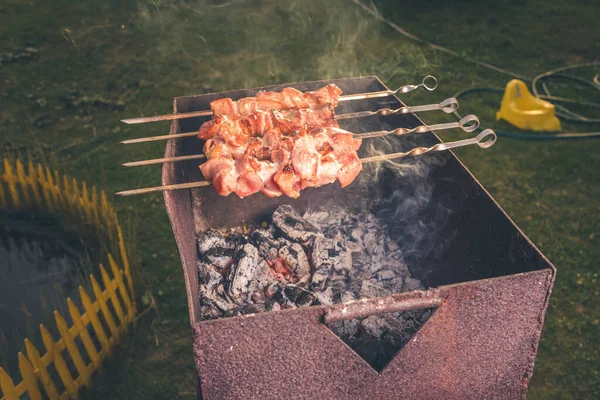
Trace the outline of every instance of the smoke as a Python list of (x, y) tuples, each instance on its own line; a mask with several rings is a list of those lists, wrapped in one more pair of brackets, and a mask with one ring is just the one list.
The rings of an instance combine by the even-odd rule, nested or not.
[(219, 91), (255, 87), (264, 85), (369, 75), (377, 75), (386, 82), (400, 80), (404, 83), (431, 72), (432, 65), (418, 45), (408, 41), (390, 40), (388, 29), (351, 2), (344, 0), (314, 1), (304, 0), (289, 1), (277, 0), (214, 1), (147, 0), (141, 1), (134, 19), (136, 29), (143, 39), (139, 45), (144, 54), (138, 54), (136, 58), (145, 61), (138, 68), (148, 70), (155, 81), (175, 82), (189, 88), (185, 94), (198, 94), (204, 91)]
[[(370, 181), (371, 187), (376, 189), (371, 206), (380, 220), (386, 223), (391, 236), (402, 250), (411, 272), (421, 279), (430, 272), (431, 265), (443, 251), (451, 239), (445, 234), (446, 223), (453, 210), (453, 206), (444, 195), (435, 190), (437, 181), (432, 175), (436, 169), (443, 167), (448, 155), (431, 153), (425, 155), (364, 165), (362, 185)], [(365, 152), (364, 156), (373, 156), (406, 151), (414, 147), (422, 146), (423, 142), (416, 133), (399, 138), (383, 138), (363, 144)]]

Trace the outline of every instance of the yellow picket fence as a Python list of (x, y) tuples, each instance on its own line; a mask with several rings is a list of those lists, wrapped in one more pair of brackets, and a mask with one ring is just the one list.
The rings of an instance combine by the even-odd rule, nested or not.
[[(104, 192), (98, 193), (95, 187), (89, 190), (84, 182), (80, 187), (77, 181), (29, 162), (26, 169), (20, 161), (12, 163), (5, 159), (0, 177), (0, 207), (21, 210), (32, 210), (55, 213), (71, 223), (92, 229), (106, 241), (108, 250), (106, 256), (109, 268), (100, 265), (100, 281), (90, 274), (93, 297), (89, 295), (83, 287), (78, 287), (84, 314), (69, 297), (67, 303), (72, 325), (68, 325), (64, 317), (58, 311), (54, 312), (56, 325), (60, 338), (56, 341), (45, 326), (40, 326), (45, 351), (40, 352), (32, 342), (25, 339), (26, 355), (18, 353), (21, 381), (16, 385), (7, 372), (0, 368), (0, 389), (4, 396), (2, 400), (28, 398), (32, 400), (76, 398), (80, 389), (90, 385), (92, 376), (116, 345), (122, 335), (134, 320), (136, 308), (132, 277), (126, 247), (116, 213), (108, 202)], [(73, 374), (68, 364), (73, 365), (77, 374)]]

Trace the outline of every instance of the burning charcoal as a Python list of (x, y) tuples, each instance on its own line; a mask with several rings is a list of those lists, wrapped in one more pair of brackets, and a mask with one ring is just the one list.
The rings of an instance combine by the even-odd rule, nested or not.
[(281, 309), (290, 309), (297, 308), (297, 305), (293, 301), (288, 298), (284, 290), (282, 289), (274, 296), (274, 300), (280, 305)]
[(315, 295), (320, 304), (325, 305), (330, 305), (334, 304), (334, 296), (333, 291), (331, 287), (327, 287), (324, 291), (315, 293)]
[(344, 271), (348, 272), (352, 270), (352, 254), (349, 252), (344, 251), (340, 251), (335, 258), (336, 258), (335, 262), (334, 263), (334, 269), (339, 272), (343, 272)]
[(417, 280), (413, 278), (409, 277), (410, 278), (405, 279), (403, 289), (405, 291), (420, 290), (424, 289), (424, 288), (420, 281)]
[(289, 284), (285, 287), (284, 291), (288, 299), (297, 305), (301, 307), (303, 306), (307, 306), (312, 304), (316, 298), (314, 294), (296, 285)]
[(246, 303), (248, 304), (244, 304), (239, 311), (243, 314), (252, 314), (256, 313), (263, 312), (266, 310), (264, 303), (255, 304), (253, 303)]
[(387, 281), (392, 280), (396, 278), (396, 274), (393, 271), (389, 270), (385, 269), (387, 270), (380, 271), (378, 274), (378, 279), (383, 281)]
[(290, 205), (282, 205), (273, 213), (273, 223), (290, 240), (304, 243), (308, 241), (320, 232), (319, 228), (315, 225), (299, 216)]
[(264, 291), (266, 298), (270, 299), (273, 298), (278, 291), (281, 290), (281, 286), (276, 282), (272, 282), (266, 286)]
[(364, 298), (383, 297), (391, 293), (382, 287), (381, 284), (376, 281), (370, 280), (372, 281), (363, 281), (360, 291), (360, 298)]
[(364, 235), (363, 240), (363, 242), (365, 250), (369, 255), (371, 255), (375, 254), (375, 249), (379, 246), (376, 235), (372, 232), (368, 232)]
[(216, 306), (215, 302), (208, 298), (201, 295), (200, 300), (200, 309), (201, 315), (203, 319), (213, 319), (218, 318), (223, 316), (223, 312)]
[(198, 252), (203, 255), (207, 253), (211, 248), (216, 246), (221, 247), (229, 247), (232, 245), (226, 241), (222, 234), (212, 229), (198, 234), (196, 239)]
[(302, 218), (310, 221), (315, 225), (328, 224), (330, 216), (330, 213), (322, 211), (309, 211), (311, 212), (306, 212), (302, 217)]
[(226, 270), (231, 265), (234, 251), (235, 245), (232, 241), (228, 241), (222, 234), (213, 230), (209, 230), (197, 236), (197, 247), (200, 258), (210, 263), (220, 270)]
[(327, 282), (329, 274), (327, 270), (322, 269), (322, 270), (317, 271), (313, 274), (311, 283), (310, 284), (310, 289), (313, 291), (321, 291), (325, 289), (325, 286)]
[(358, 332), (359, 326), (358, 322), (355, 318), (350, 320), (347, 320), (335, 322), (328, 325), (337, 335), (343, 338), (351, 338), (355, 336)]
[(360, 322), (360, 327), (367, 333), (371, 336), (375, 338), (380, 338), (387, 331), (388, 327), (384, 320), (378, 316), (372, 316), (364, 319)]
[(375, 273), (383, 268), (383, 264), (380, 262), (371, 262), (367, 265), (369, 265), (369, 270), (372, 274), (376, 274)]
[[(425, 288), (419, 281), (411, 277), (399, 245), (389, 236), (385, 227), (372, 213), (353, 215), (342, 209), (306, 212), (302, 217), (289, 206), (281, 206), (274, 212), (272, 225), (255, 230), (248, 235), (238, 234), (225, 237), (214, 230), (197, 234), (199, 260), (198, 264), (201, 311), (203, 318), (217, 318), (321, 304), (328, 305), (364, 298), (384, 297), (392, 293)], [(428, 317), (427, 311), (384, 314), (334, 323), (329, 326), (347, 343), (363, 343), (366, 350), (374, 348), (382, 354), (387, 352), (389, 345), (402, 346), (413, 331), (419, 328)]]
[(350, 236), (354, 241), (358, 243), (362, 243), (363, 233), (363, 231), (362, 230), (358, 228), (359, 229), (353, 229), (350, 234)]
[(229, 283), (227, 293), (231, 300), (237, 304), (241, 304), (247, 302), (251, 294), (255, 292), (263, 292), (264, 289), (271, 281), (270, 269), (267, 263), (259, 256), (258, 251), (252, 244), (246, 244), (236, 251), (235, 258), (238, 261), (232, 265), (227, 278)]
[(209, 264), (202, 262), (198, 262), (197, 265), (200, 283), (204, 284), (207, 288), (214, 288), (222, 282), (223, 276), (218, 272)]
[(355, 294), (349, 291), (343, 294), (341, 298), (342, 302), (346, 302), (351, 301), (356, 299)]
[(392, 260), (388, 259), (383, 268), (384, 269), (392, 271), (397, 275), (400, 277), (405, 278), (409, 276), (410, 274), (405, 264), (399, 261), (397, 261), (393, 259)]
[(332, 240), (329, 239), (322, 236), (315, 236), (312, 241), (311, 246), (311, 262), (314, 270), (318, 271), (324, 267), (327, 269), (331, 268), (330, 250), (333, 250), (335, 246)]
[(211, 309), (215, 309), (219, 312), (223, 314), (229, 312), (235, 308), (235, 304), (228, 301), (224, 298), (224, 296), (219, 294), (215, 291), (210, 291), (203, 285), (199, 285), (200, 293), (200, 302), (201, 306), (210, 308)]
[(270, 248), (278, 249), (281, 245), (279, 240), (273, 237), (273, 231), (269, 230), (260, 229), (253, 232), (252, 233), (249, 238), (251, 243), (255, 245), (259, 249), (261, 253), (267, 253)]
[(298, 280), (298, 284), (304, 285), (307, 284), (310, 279), (310, 266), (306, 255), (301, 245), (294, 243), (289, 246), (285, 246), (279, 249), (278, 256), (285, 264), (285, 265)]

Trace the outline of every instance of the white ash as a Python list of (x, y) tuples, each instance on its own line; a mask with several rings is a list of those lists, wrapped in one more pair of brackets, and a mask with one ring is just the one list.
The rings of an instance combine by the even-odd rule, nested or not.
[[(283, 205), (273, 213), (272, 223), (255, 230), (248, 234), (232, 233), (226, 236), (219, 232), (211, 230), (197, 234), (198, 265), (201, 312), (204, 320), (257, 312), (285, 309), (314, 305), (329, 305), (361, 298), (380, 297), (404, 291), (424, 289), (422, 283), (411, 276), (399, 247), (388, 235), (386, 229), (375, 216), (369, 213), (354, 215), (340, 209), (333, 209), (328, 212), (309, 212), (299, 216), (291, 206)], [(415, 331), (430, 316), (426, 311), (386, 314), (335, 323), (329, 326), (345, 341), (386, 338), (396, 342), (405, 341), (406, 337), (395, 337), (408, 328)]]

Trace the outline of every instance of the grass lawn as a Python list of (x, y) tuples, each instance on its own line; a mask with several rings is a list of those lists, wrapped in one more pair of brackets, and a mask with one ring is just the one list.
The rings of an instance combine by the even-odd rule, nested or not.
[[(160, 180), (160, 166), (128, 169), (119, 166), (121, 162), (159, 156), (165, 145), (159, 142), (127, 147), (117, 143), (126, 138), (164, 134), (168, 131), (168, 122), (129, 127), (119, 122), (121, 118), (170, 112), (173, 97), (271, 84), (375, 74), (390, 86), (421, 82), (423, 75), (434, 74), (439, 80), (439, 89), (432, 93), (414, 92), (402, 98), (409, 104), (436, 102), (472, 86), (502, 87), (512, 78), (411, 41), (370, 16), (350, 0), (309, 1), (227, 0), (106, 0), (102, 1), (30, 0), (5, 0), (0, 5), (0, 156), (34, 158), (111, 193), (122, 189), (156, 185)], [(469, 147), (455, 152), (548, 258), (558, 267), (558, 273), (546, 320), (529, 394), (530, 399), (600, 399), (600, 288), (597, 268), (600, 257), (600, 141), (594, 139), (570, 141), (524, 141), (502, 138), (488, 152)], [(377, 0), (375, 4), (383, 16), (424, 39), (531, 78), (547, 70), (569, 64), (597, 61), (600, 54), (600, 29), (597, 18), (598, 1), (518, 0), (449, 2), (408, 0), (403, 2)], [(138, 259), (141, 292), (155, 298), (158, 308), (147, 312), (130, 336), (84, 398), (195, 398), (195, 381), (185, 290), (176, 249), (160, 193), (140, 197), (113, 199), (135, 247), (132, 257)], [(476, 113), (487, 127), (513, 131), (509, 125), (494, 120), (501, 99), (493, 93), (471, 95), (460, 102), (462, 114)], [(600, 102), (600, 92), (556, 86), (556, 95)], [(562, 124), (566, 131), (598, 131), (600, 125)], [(424, 113), (425, 122), (452, 121), (453, 117)], [(590, 80), (600, 68), (572, 72)], [(599, 118), (598, 110), (590, 108), (581, 112)], [(459, 133), (441, 133), (443, 139), (459, 138)], [(8, 53), (30, 55), (15, 60)], [(38, 52), (24, 52), (30, 46)]]

